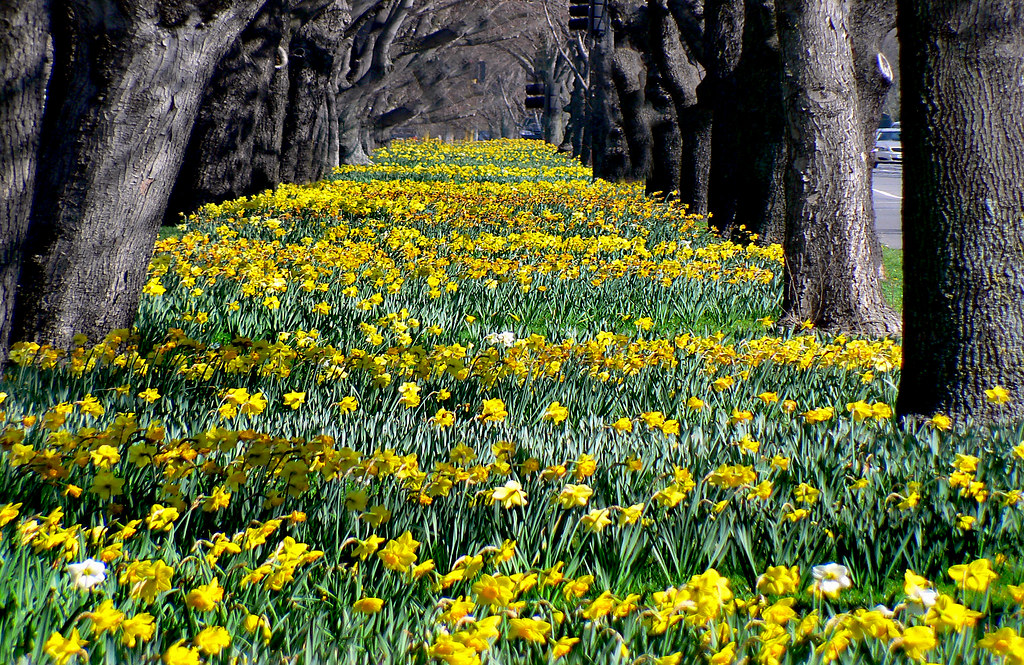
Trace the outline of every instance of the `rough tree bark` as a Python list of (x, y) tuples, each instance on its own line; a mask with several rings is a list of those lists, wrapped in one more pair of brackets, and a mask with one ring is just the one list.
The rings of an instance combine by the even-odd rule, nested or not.
[(593, 172), (595, 177), (613, 181), (622, 178), (628, 172), (627, 151), (621, 125), (621, 119), (611, 74), (611, 60), (614, 53), (614, 35), (610, 29), (594, 40), (591, 55), (591, 105), (588, 121), (591, 139)]
[(37, 153), (41, 137), (45, 93), (50, 71), (49, 4), (47, 0), (24, 0), (0, 5), (0, 361), (5, 358), (9, 343), (14, 304), (21, 267), (22, 245), (28, 230), (36, 173)]
[[(931, 415), (940, 411), (961, 420), (990, 421), (1024, 417), (1024, 187), (1024, 8), (1016, 1), (899, 0), (899, 18), (904, 166), (903, 234), (905, 253), (905, 314), (904, 361), (897, 407), (899, 414)], [(984, 391), (999, 385), (1008, 391), (1011, 399), (1005, 406), (988, 402)]]
[(784, 296), (784, 322), (791, 325), (808, 320), (823, 328), (880, 335), (899, 333), (899, 318), (886, 304), (879, 286), (879, 271), (873, 261), (875, 254), (872, 220), (864, 214), (863, 200), (869, 180), (859, 121), (856, 80), (850, 34), (850, 0), (778, 0), (779, 32), (785, 70), (784, 83), (786, 116), (791, 148), (787, 176), (786, 272)]
[(14, 313), (13, 339), (42, 341), (67, 349), (78, 332), (96, 341), (112, 329), (129, 327), (134, 319), (149, 258), (204, 90), (216, 63), (266, 0), (204, 2), (69, 0), (52, 17), (54, 67), (47, 94), (39, 161), (33, 208)]
[(331, 125), (337, 121), (329, 115), (329, 109), (337, 104), (328, 98), (336, 94), (340, 81), (341, 60), (346, 56), (347, 44), (342, 38), (350, 21), (349, 9), (342, 0), (335, 0), (300, 27), (291, 41), (289, 56), (289, 102), (284, 127), (280, 178), (285, 182), (302, 183), (310, 182), (323, 178), (337, 162), (331, 163)]
[[(709, 185), (709, 207), (712, 213), (712, 223), (724, 237), (743, 240), (746, 234), (754, 234), (762, 244), (783, 243), (785, 231), (785, 190), (786, 148), (784, 111), (782, 97), (782, 67), (776, 25), (774, 0), (709, 0), (705, 5), (706, 26), (705, 53), (708, 73), (701, 87), (701, 93), (713, 110), (712, 158)], [(736, 232), (740, 225), (745, 227), (745, 235)]]
[(613, 54), (611, 67), (612, 81), (622, 120), (621, 125), (626, 144), (629, 170), (624, 179), (631, 180), (644, 180), (650, 175), (652, 147), (651, 120), (645, 93), (647, 86), (647, 70), (641, 52), (627, 46), (617, 46)]
[(612, 181), (643, 181), (649, 176), (651, 161), (651, 111), (645, 96), (648, 63), (642, 55), (647, 39), (647, 24), (646, 11), (625, 0), (614, 0), (607, 3), (608, 27), (599, 38), (595, 39), (591, 54), (591, 110), (589, 126), (591, 139), (594, 176)]
[(571, 150), (571, 154), (585, 164), (589, 164), (589, 142), (585, 137), (585, 128), (587, 123), (588, 107), (588, 91), (584, 82), (577, 80), (573, 82), (568, 109), (568, 118), (566, 132), (564, 139), (568, 144)]
[[(290, 44), (293, 0), (269, 0), (249, 26), (245, 29), (218, 64), (204, 94), (179, 175), (170, 198), (165, 223), (175, 223), (181, 213), (191, 213), (204, 204), (252, 194), (279, 182), (280, 154), (286, 100), (275, 99), (278, 94), (286, 98), (288, 87), (287, 52)], [(260, 161), (256, 155), (268, 153), (276, 155), (270, 164)]]
[(249, 192), (259, 192), (276, 186), (281, 182), (280, 169), (284, 124), (288, 106), (288, 93), (290, 86), (288, 59), (288, 51), (295, 28), (290, 21), (281, 23), (281, 37), (274, 60), (274, 70), (270, 80), (265, 105), (262, 113), (256, 117), (253, 131), (251, 173), (251, 181), (248, 186)]
[(699, 41), (702, 17), (699, 4), (686, 0), (648, 0), (649, 34), (651, 58), (659, 80), (670, 98), (674, 107), (674, 121), (679, 138), (678, 156), (664, 150), (660, 151), (662, 158), (653, 162), (649, 190), (678, 191), (680, 200), (689, 205), (692, 212), (703, 214), (707, 212), (708, 180), (711, 162), (711, 118), (708, 108), (700, 103), (697, 92), (705, 73), (700, 63), (702, 45)]
[(666, 195), (679, 190), (679, 181), (682, 170), (683, 144), (675, 106), (663, 82), (660, 69), (656, 67), (648, 74), (647, 98), (651, 106), (651, 128), (652, 139), (651, 168), (646, 185), (646, 192), (653, 195), (659, 193)]
[(543, 70), (546, 90), (550, 91), (550, 103), (543, 114), (542, 123), (543, 132), (545, 141), (558, 146), (562, 144), (566, 136), (568, 117), (566, 110), (569, 92), (569, 87), (572, 81), (573, 72), (556, 50), (548, 57)]

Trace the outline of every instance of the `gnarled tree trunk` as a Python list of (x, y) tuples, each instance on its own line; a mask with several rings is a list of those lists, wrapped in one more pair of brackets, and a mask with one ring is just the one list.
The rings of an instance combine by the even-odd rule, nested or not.
[(873, 220), (865, 214), (863, 202), (869, 185), (867, 156), (863, 150), (856, 80), (850, 34), (850, 0), (778, 0), (779, 31), (785, 69), (785, 103), (790, 150), (787, 184), (786, 271), (784, 298), (784, 321), (792, 325), (807, 320), (822, 328), (892, 335), (899, 331), (899, 318), (884, 301), (879, 285)]
[(78, 332), (96, 341), (112, 329), (128, 327), (133, 322), (153, 245), (205, 87), (217, 62), (264, 1), (169, 3), (150, 1), (74, 0), (53, 15), (54, 70), (47, 93), (39, 162), (33, 207), (14, 315), (13, 338), (46, 342), (66, 348)]
[(592, 143), (592, 159), (595, 176), (613, 181), (644, 181), (650, 176), (652, 163), (652, 125), (654, 113), (646, 97), (648, 77), (652, 63), (646, 52), (648, 41), (647, 8), (622, 0), (608, 2), (609, 28), (595, 42), (591, 52), (591, 114), (589, 126)]
[(336, 163), (331, 163), (331, 135), (337, 131), (330, 126), (336, 122), (329, 114), (329, 109), (336, 106), (336, 100), (328, 100), (337, 93), (342, 62), (347, 50), (343, 36), (350, 19), (348, 9), (342, 0), (335, 0), (329, 6), (299, 28), (291, 41), (289, 57), (289, 101), (284, 127), (281, 167), (281, 181), (300, 183), (310, 182), (323, 178)]
[(651, 168), (646, 185), (647, 194), (660, 193), (665, 196), (679, 190), (679, 180), (682, 169), (683, 149), (682, 138), (674, 104), (662, 81), (660, 69), (656, 68), (648, 75), (647, 97), (651, 107), (651, 133), (652, 137)]
[[(1024, 417), (1024, 141), (1024, 9), (1017, 1), (899, 0), (904, 168), (903, 226), (905, 289), (904, 363), (897, 407), (898, 413), (930, 415), (940, 411), (961, 420), (971, 417), (981, 422)], [(988, 401), (984, 391), (999, 385), (1009, 391), (1010, 402), (1002, 406)]]
[(615, 40), (613, 31), (608, 29), (595, 43), (591, 52), (592, 80), (590, 119), (589, 126), (591, 138), (593, 170), (595, 177), (616, 181), (629, 179), (632, 172), (619, 99), (613, 77), (613, 60), (615, 52)]
[(613, 86), (621, 116), (621, 126), (627, 149), (628, 163), (628, 172), (623, 179), (632, 180), (645, 180), (650, 172), (652, 144), (652, 136), (650, 126), (650, 114), (645, 94), (647, 85), (647, 71), (642, 55), (637, 51), (628, 47), (617, 47), (613, 53), (611, 70)]

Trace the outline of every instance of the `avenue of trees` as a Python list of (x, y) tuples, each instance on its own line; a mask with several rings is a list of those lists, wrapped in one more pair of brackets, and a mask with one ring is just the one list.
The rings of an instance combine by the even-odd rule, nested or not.
[(0, 6), (0, 132), (3, 178), (0, 188), (1, 263), (0, 356), (12, 340), (36, 340), (67, 349), (76, 333), (98, 340), (109, 330), (132, 325), (152, 246), (161, 223), (208, 202), (254, 193), (282, 182), (309, 182), (323, 177), (336, 164), (365, 162), (379, 132), (444, 105), (445, 83), (453, 58), (438, 57), (455, 46), (465, 49), (507, 41), (501, 31), (537, 10), (530, 3), (459, 0), (29, 0)]
[[(904, 336), (905, 363), (898, 409), (901, 415), (996, 416), (983, 391), (1002, 384), (1014, 398), (997, 413), (1024, 416), (1024, 145), (1024, 12), (1014, 0), (602, 0), (591, 3), (599, 17), (588, 31), (569, 31), (567, 0), (22, 0), (0, 4), (0, 355), (17, 339), (68, 347), (75, 333), (94, 339), (132, 323), (157, 229), (207, 202), (250, 194), (281, 183), (321, 179), (337, 164), (366, 162), (372, 149), (400, 127), (486, 129), (491, 136), (517, 136), (524, 118), (523, 83), (544, 83), (547, 99), (540, 118), (545, 138), (590, 164), (598, 178), (644, 181), (649, 192), (678, 197), (728, 239), (785, 245), (784, 326), (810, 320), (822, 329)], [(904, 234), (906, 289), (904, 317), (890, 309), (880, 293), (881, 249), (874, 231), (870, 157), (874, 133), (899, 71), (905, 158)], [(899, 64), (883, 55), (898, 26)]]

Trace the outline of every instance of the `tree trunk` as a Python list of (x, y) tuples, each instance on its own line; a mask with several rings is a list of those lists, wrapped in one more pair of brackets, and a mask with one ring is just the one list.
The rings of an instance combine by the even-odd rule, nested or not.
[(791, 325), (809, 320), (821, 328), (881, 335), (899, 332), (899, 318), (885, 303), (879, 285), (879, 272), (874, 262), (873, 221), (864, 214), (863, 199), (869, 181), (859, 122), (856, 81), (850, 37), (850, 0), (779, 0), (779, 35), (786, 71), (784, 82), (786, 116), (790, 139), (790, 152), (787, 179), (786, 275), (784, 297), (784, 321)]
[(587, 90), (580, 81), (574, 81), (570, 95), (569, 112), (565, 140), (571, 147), (571, 152), (574, 158), (582, 159), (584, 147), (584, 131), (587, 121)]
[(346, 101), (339, 105), (340, 114), (338, 119), (339, 133), (339, 149), (340, 163), (348, 165), (365, 165), (371, 162), (363, 147), (361, 122), (364, 115), (361, 111), (365, 108), (363, 100), (355, 95), (353, 91), (346, 91), (342, 93)]
[(545, 141), (557, 146), (562, 144), (566, 136), (566, 127), (568, 119), (566, 109), (572, 72), (568, 65), (563, 61), (560, 54), (548, 59), (548, 64), (544, 72), (544, 82), (550, 96), (550, 100), (543, 114), (543, 132)]
[(297, 30), (289, 52), (290, 84), (288, 112), (285, 120), (281, 175), (282, 181), (302, 183), (318, 180), (328, 173), (331, 166), (331, 125), (334, 121), (328, 119), (328, 109), (336, 103), (327, 99), (337, 91), (345, 44), (343, 37), (349, 18), (347, 8), (338, 0)]
[[(959, 420), (971, 418), (981, 422), (1024, 417), (1024, 187), (1024, 12), (1017, 1), (899, 0), (899, 18), (904, 164), (903, 240), (905, 251), (905, 317), (904, 360), (897, 410), (901, 415), (947, 413)], [(1010, 401), (1002, 406), (986, 400), (985, 390), (999, 385), (1009, 391)]]
[(630, 172), (629, 152), (622, 126), (622, 117), (617, 93), (612, 76), (612, 63), (615, 49), (613, 33), (609, 29), (603, 36), (596, 40), (591, 54), (593, 71), (592, 82), (592, 104), (589, 124), (592, 138), (592, 159), (594, 176), (611, 181), (625, 180)]
[(284, 133), (284, 126), (289, 101), (287, 92), (291, 89), (288, 62), (288, 51), (294, 29), (289, 22), (281, 22), (281, 39), (275, 55), (273, 72), (269, 84), (264, 112), (257, 116), (253, 132), (253, 140), (250, 191), (258, 192), (275, 187), (281, 182), (281, 161)]
[(334, 88), (337, 92), (339, 159), (341, 164), (367, 164), (371, 162), (365, 149), (364, 124), (373, 111), (372, 107), (387, 78), (394, 70), (392, 50), (402, 27), (412, 12), (415, 0), (397, 0), (391, 3), (381, 3), (369, 8), (349, 31), (354, 35), (350, 44), (351, 58), (340, 58), (338, 79)]
[(340, 165), (340, 150), (339, 115), (337, 105), (337, 95), (335, 89), (329, 89), (326, 97), (327, 107), (326, 109), (327, 113), (326, 120), (328, 124), (328, 144), (325, 167), (329, 170), (334, 168)]
[(41, 145), (36, 190), (14, 317), (14, 339), (31, 340), (68, 348), (78, 332), (95, 342), (112, 329), (129, 327), (134, 320), (149, 258), (205, 87), (217, 62), (263, 3), (256, 0), (223, 5), (143, 2), (132, 4), (102, 0), (76, 0), (53, 15), (54, 70), (48, 90)]
[[(679, 158), (654, 161), (651, 188), (661, 189), (671, 182), (675, 184), (666, 191), (678, 190), (680, 200), (690, 206), (691, 212), (702, 214), (707, 212), (708, 179), (710, 167), (711, 118), (707, 108), (700, 105), (697, 92), (704, 73), (690, 44), (692, 26), (697, 23), (696, 8), (674, 0), (648, 0), (648, 28), (651, 57), (661, 82), (673, 102), (675, 121), (679, 135)], [(679, 169), (670, 174), (666, 169)], [(667, 157), (667, 151), (660, 152)]]
[[(708, 74), (701, 86), (701, 95), (713, 109), (712, 161), (709, 182), (709, 207), (712, 213), (712, 223), (724, 237), (740, 240), (757, 234), (759, 244), (783, 243), (785, 230), (785, 184), (786, 147), (784, 111), (782, 97), (782, 70), (775, 16), (774, 0), (710, 0), (706, 6), (707, 35), (705, 44)], [(737, 233), (739, 226), (745, 226), (745, 233)]]
[(621, 126), (627, 149), (627, 171), (621, 179), (634, 181), (646, 179), (650, 172), (652, 141), (649, 110), (646, 101), (645, 92), (647, 71), (640, 53), (630, 48), (620, 47), (615, 49), (612, 61), (612, 79), (621, 119)]
[(745, 0), (706, 0), (705, 5), (704, 60), (706, 74), (699, 87), (699, 100), (709, 109), (712, 116), (711, 162), (708, 192), (709, 208), (712, 213), (711, 224), (724, 238), (736, 238), (735, 227), (746, 222), (737, 222), (737, 202), (747, 189), (737, 187), (740, 164), (744, 159), (746, 146), (742, 145), (738, 135), (745, 130), (738, 125), (740, 98), (746, 96), (746, 91), (741, 91), (738, 84), (737, 71), (743, 50), (743, 38), (745, 18)]
[[(274, 80), (282, 68), (280, 53), (287, 51), (291, 29), (291, 12), (285, 0), (270, 0), (253, 21), (242, 33), (218, 65), (204, 94), (179, 175), (169, 201), (165, 224), (175, 223), (181, 213), (191, 213), (204, 204), (254, 194), (267, 186), (265, 182), (254, 183), (255, 154), (258, 140), (257, 129), (272, 112)], [(279, 153), (282, 136), (277, 132), (275, 151)]]
[(682, 155), (679, 194), (680, 201), (688, 205), (691, 213), (705, 215), (708, 211), (708, 190), (711, 160), (711, 143), (712, 117), (709, 109), (705, 106), (698, 104), (687, 108), (679, 117), (680, 133), (682, 137)]
[(655, 69), (654, 73), (648, 77), (648, 87), (647, 96), (651, 105), (652, 115), (651, 129), (652, 137), (652, 168), (646, 184), (647, 193), (668, 195), (679, 190), (679, 180), (682, 169), (682, 157), (683, 151), (682, 138), (674, 104), (662, 82), (659, 70)]
[(37, 165), (37, 154), (41, 136), (46, 88), (50, 73), (50, 34), (48, 1), (44, 0), (21, 0), (0, 5), (0, 367), (6, 356), (10, 339), (13, 310), (22, 260), (23, 244), (28, 230)]
[(500, 134), (502, 138), (519, 138), (518, 128), (512, 119), (507, 116), (503, 115), (501, 121)]

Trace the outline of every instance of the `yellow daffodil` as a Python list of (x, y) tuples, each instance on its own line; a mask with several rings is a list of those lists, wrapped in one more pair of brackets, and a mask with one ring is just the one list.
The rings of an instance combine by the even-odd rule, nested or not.
[(525, 506), (527, 502), (527, 494), (523, 490), (521, 485), (516, 481), (509, 480), (504, 486), (494, 489), (491, 494), (492, 502), (500, 503), (506, 509), (516, 506)]
[(384, 601), (382, 599), (374, 597), (365, 597), (356, 601), (353, 605), (353, 610), (360, 613), (367, 614), (374, 614), (379, 612), (382, 610)]
[(956, 584), (959, 588), (977, 592), (985, 592), (992, 581), (998, 578), (998, 574), (991, 569), (991, 562), (983, 557), (968, 564), (954, 565), (948, 569), (948, 575)]
[(55, 660), (58, 665), (64, 665), (69, 662), (72, 657), (77, 656), (87, 657), (87, 653), (83, 647), (87, 645), (88, 641), (82, 639), (77, 628), (73, 628), (69, 637), (66, 638), (58, 632), (53, 632), (44, 644), (44, 652), (49, 656)]

